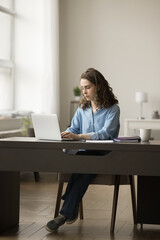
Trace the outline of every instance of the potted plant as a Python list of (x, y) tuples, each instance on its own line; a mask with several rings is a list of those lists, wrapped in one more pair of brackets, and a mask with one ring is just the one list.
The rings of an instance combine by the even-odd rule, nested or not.
[(26, 116), (22, 118), (22, 134), (23, 136), (32, 137), (34, 136), (34, 130), (32, 124), (31, 118), (28, 116)]
[(77, 85), (73, 90), (76, 102), (77, 101), (81, 100), (80, 99), (81, 94), (81, 90)]

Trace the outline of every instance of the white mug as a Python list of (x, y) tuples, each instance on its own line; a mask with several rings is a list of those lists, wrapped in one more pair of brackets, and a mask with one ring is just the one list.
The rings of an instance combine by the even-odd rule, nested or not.
[(140, 129), (140, 137), (143, 142), (148, 142), (151, 136), (151, 129)]

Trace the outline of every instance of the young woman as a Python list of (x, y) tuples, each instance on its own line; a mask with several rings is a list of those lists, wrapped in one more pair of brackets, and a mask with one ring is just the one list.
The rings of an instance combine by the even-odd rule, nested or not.
[[(120, 110), (118, 105), (118, 101), (114, 95), (112, 89), (107, 81), (104, 77), (100, 72), (93, 68), (88, 68), (81, 76), (80, 80), (80, 84), (83, 96), (78, 108), (72, 120), (71, 126), (66, 131), (61, 133), (62, 137), (64, 138), (100, 140), (108, 139), (112, 139), (118, 136), (120, 126), (119, 121)], [(66, 189), (65, 194), (61, 197), (64, 201), (63, 205), (60, 211), (60, 215), (47, 223), (46, 229), (51, 232), (55, 231), (62, 225), (66, 222), (66, 223), (70, 224), (76, 221), (78, 217), (78, 207), (80, 202), (88, 187), (91, 182), (96, 176), (96, 174), (72, 174)], [(102, 152), (92, 151), (80, 151), (76, 154), (86, 155), (84, 154), (103, 154)]]

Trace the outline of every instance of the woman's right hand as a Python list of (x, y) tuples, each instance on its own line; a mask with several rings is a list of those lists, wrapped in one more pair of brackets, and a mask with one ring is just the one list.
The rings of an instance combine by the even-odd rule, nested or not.
[(80, 136), (71, 132), (62, 132), (61, 135), (62, 138), (69, 138), (76, 139), (80, 139)]
[(75, 134), (71, 132), (62, 132), (61, 135), (62, 138), (67, 138), (78, 139), (82, 139), (89, 140), (90, 139), (90, 135), (88, 134)]

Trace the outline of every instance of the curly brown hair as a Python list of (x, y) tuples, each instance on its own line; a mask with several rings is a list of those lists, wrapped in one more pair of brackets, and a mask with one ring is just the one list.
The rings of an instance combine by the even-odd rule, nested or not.
[[(114, 105), (114, 104), (118, 104), (118, 101), (113, 92), (113, 91), (108, 82), (101, 73), (97, 70), (93, 68), (89, 68), (81, 75), (81, 79), (86, 79), (92, 83), (96, 86), (96, 97), (97, 107), (102, 108), (108, 108)], [(92, 104), (88, 101), (87, 101), (85, 97), (83, 96), (79, 104), (79, 106), (81, 106), (83, 110), (90, 106)]]

